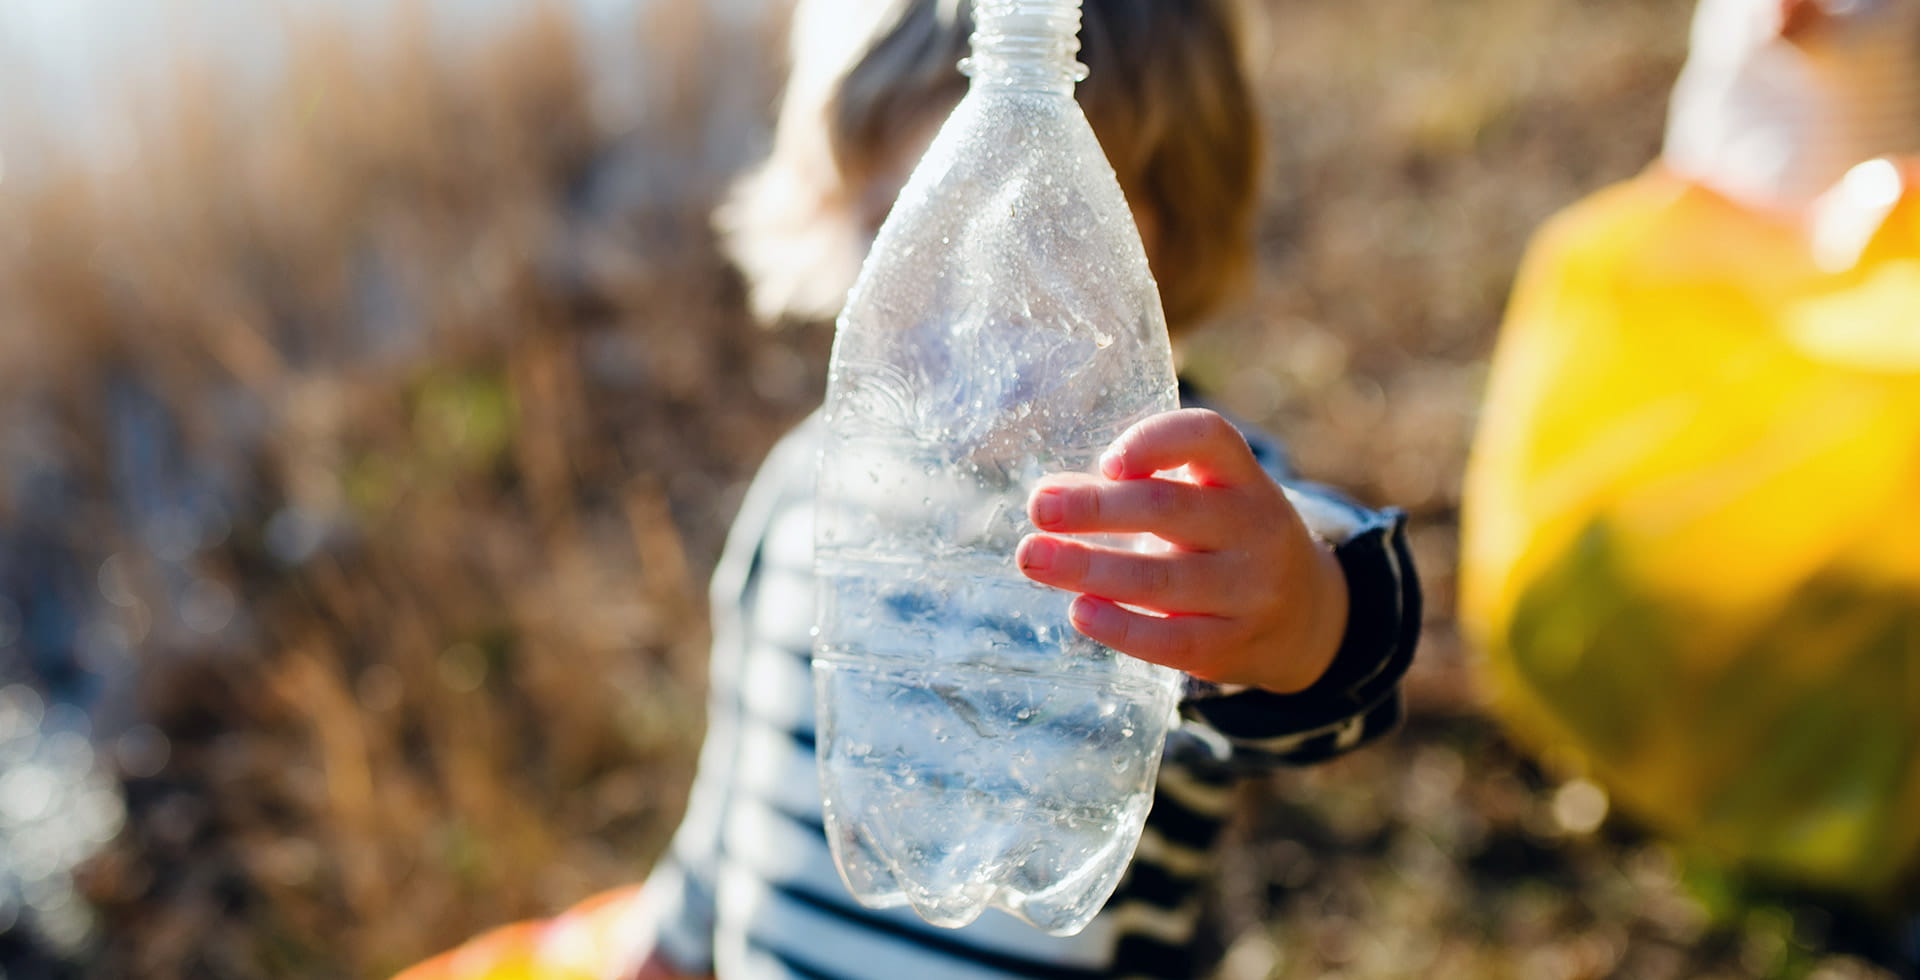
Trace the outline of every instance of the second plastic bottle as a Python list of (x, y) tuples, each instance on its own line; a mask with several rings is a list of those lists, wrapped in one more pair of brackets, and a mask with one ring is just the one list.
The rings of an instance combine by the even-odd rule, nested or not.
[(1046, 473), (1096, 470), (1098, 455), (1133, 422), (1178, 405), (1164, 316), (1142, 244), (1113, 172), (1072, 92), (1086, 70), (1076, 62), (1079, 0), (978, 0), (969, 92), (940, 131), (881, 230), (838, 325), (828, 391), (815, 527), (820, 599), (815, 655), (819, 757), (827, 834), (840, 870), (858, 900), (875, 908), (908, 904), (932, 924), (960, 927), (997, 905), (1056, 935), (1077, 933), (1096, 915), (1123, 875), (1143, 825), (1180, 682), (1179, 674), (1117, 653), (1081, 636), (1067, 621), (1068, 596), (1023, 578), (1012, 559), (1035, 482)]

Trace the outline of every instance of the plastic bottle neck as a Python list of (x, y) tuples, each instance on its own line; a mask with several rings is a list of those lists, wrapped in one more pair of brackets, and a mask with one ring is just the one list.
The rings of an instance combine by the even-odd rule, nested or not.
[(1081, 20), (1081, 0), (976, 0), (974, 6), (975, 26), (970, 57), (961, 62), (961, 70), (972, 78), (974, 87), (1049, 92), (1071, 96), (1075, 84), (1086, 77), (1088, 69), (1075, 58), (1080, 48), (1078, 37)]

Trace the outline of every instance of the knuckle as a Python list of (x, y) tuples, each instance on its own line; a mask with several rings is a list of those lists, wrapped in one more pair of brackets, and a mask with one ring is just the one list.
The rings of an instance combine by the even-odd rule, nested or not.
[(1196, 441), (1209, 442), (1216, 441), (1229, 432), (1234, 431), (1231, 423), (1218, 413), (1207, 409), (1195, 409), (1185, 420), (1185, 428), (1189, 436)]
[(1096, 524), (1103, 518), (1105, 510), (1104, 494), (1097, 488), (1088, 487), (1078, 489), (1065, 495), (1066, 511), (1069, 518), (1080, 524)]
[(1058, 547), (1057, 567), (1070, 579), (1080, 580), (1097, 571), (1094, 559), (1079, 544), (1069, 541), (1062, 541)]
[(1198, 413), (1205, 413), (1205, 409), (1183, 409), (1151, 417), (1139, 426), (1136, 430), (1144, 438), (1159, 442), (1183, 440), (1190, 437), (1196, 426)]
[(1209, 611), (1218, 615), (1241, 615), (1258, 608), (1263, 596), (1269, 594), (1271, 582), (1258, 568), (1251, 568), (1234, 560), (1230, 553), (1209, 555), (1210, 562), (1204, 573), (1205, 585), (1209, 599)]
[(1175, 577), (1168, 562), (1161, 560), (1149, 560), (1140, 562), (1140, 584), (1145, 592), (1155, 595), (1165, 594), (1171, 587)]
[(1240, 621), (1235, 623), (1226, 630), (1220, 640), (1221, 646), (1246, 647), (1252, 645), (1258, 640), (1260, 631), (1250, 622)]
[(1222, 450), (1233, 455), (1242, 462), (1251, 464), (1253, 460), (1252, 450), (1244, 434), (1231, 421), (1215, 413), (1210, 421), (1208, 435), (1210, 440), (1220, 446)]
[(1215, 554), (1210, 577), (1214, 583), (1214, 592), (1222, 599), (1222, 604), (1235, 608), (1244, 608), (1251, 604), (1264, 593), (1267, 587), (1263, 577), (1250, 567), (1243, 552), (1235, 550)]
[(1170, 481), (1156, 480), (1146, 485), (1145, 503), (1150, 513), (1156, 516), (1168, 515), (1178, 509), (1180, 501), (1177, 489)]
[(1190, 664), (1196, 661), (1200, 648), (1199, 640), (1191, 630), (1178, 628), (1173, 622), (1168, 622), (1165, 627), (1166, 631), (1164, 650), (1169, 660), (1182, 664)]
[(1204, 422), (1198, 413), (1205, 410), (1189, 409), (1166, 417), (1157, 431), (1160, 438), (1170, 443), (1190, 443), (1202, 430)]

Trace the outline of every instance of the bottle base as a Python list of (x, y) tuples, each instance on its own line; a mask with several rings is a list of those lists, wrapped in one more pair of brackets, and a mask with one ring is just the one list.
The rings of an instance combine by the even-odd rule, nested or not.
[(1171, 692), (1162, 687), (1013, 674), (979, 668), (909, 669), (893, 664), (821, 659), (814, 664), (820, 707), (820, 764), (828, 836), (844, 880), (861, 903), (878, 908), (907, 904), (932, 924), (958, 928), (997, 906), (1054, 935), (1076, 934), (1097, 914), (1125, 871), (1149, 805), (1171, 707)]

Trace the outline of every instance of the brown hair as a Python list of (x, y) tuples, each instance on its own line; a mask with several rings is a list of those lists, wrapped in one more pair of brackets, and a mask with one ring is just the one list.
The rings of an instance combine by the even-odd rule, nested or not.
[[(968, 0), (893, 0), (894, 11), (869, 20), (871, 43), (836, 44), (845, 67), (823, 63), (818, 34), (847, 23), (836, 15), (830, 0), (806, 0), (796, 14), (793, 73), (772, 156), (763, 168), (743, 181), (719, 216), (731, 248), (752, 281), (756, 308), (765, 315), (834, 313), (845, 292), (866, 243), (890, 202), (861, 199), (863, 189), (895, 190), (928, 136), (964, 93), (967, 80), (956, 69), (973, 29)], [(1259, 125), (1239, 46), (1240, 18), (1233, 0), (1084, 0), (1081, 57), (1092, 72), (1076, 93), (1136, 213), (1151, 220), (1148, 245), (1170, 326), (1190, 325), (1218, 304), (1243, 278), (1250, 263), (1259, 167)], [(795, 227), (806, 220), (839, 222), (837, 229)], [(814, 202), (779, 198), (797, 193), (814, 195)]]

